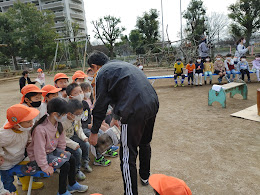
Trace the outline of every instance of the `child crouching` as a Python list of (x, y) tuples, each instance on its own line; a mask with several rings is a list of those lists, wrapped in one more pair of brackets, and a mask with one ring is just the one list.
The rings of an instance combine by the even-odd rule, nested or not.
[[(70, 153), (65, 151), (66, 146), (65, 135), (61, 122), (65, 121), (67, 117), (67, 109), (68, 103), (63, 99), (59, 98), (55, 98), (48, 102), (47, 109), (47, 114), (42, 117), (34, 126), (32, 129), (32, 141), (27, 149), (28, 155), (31, 161), (36, 161), (37, 165), (48, 175), (52, 175), (55, 167), (60, 169), (59, 182), (59, 186), (58, 195), (70, 195), (74, 192), (84, 192), (88, 190), (88, 186), (84, 185), (80, 185), (75, 179), (76, 172), (75, 159)], [(67, 189), (67, 180), (69, 181), (68, 190)]]

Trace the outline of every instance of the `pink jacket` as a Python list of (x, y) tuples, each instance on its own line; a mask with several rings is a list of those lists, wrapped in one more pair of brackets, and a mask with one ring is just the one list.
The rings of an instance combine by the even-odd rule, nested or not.
[(30, 158), (30, 162), (31, 161), (37, 160), (36, 161), (41, 170), (44, 171), (49, 167), (47, 160), (47, 154), (48, 154), (52, 152), (57, 148), (61, 148), (59, 149), (65, 150), (66, 144), (64, 131), (60, 136), (57, 129), (57, 126), (53, 126), (53, 124), (49, 121), (48, 117), (47, 117), (44, 122), (36, 127), (33, 132), (32, 137), (32, 141), (27, 148), (28, 157)]

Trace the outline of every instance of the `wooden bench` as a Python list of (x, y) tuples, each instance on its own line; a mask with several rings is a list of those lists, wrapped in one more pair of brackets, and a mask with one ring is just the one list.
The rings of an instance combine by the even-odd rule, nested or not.
[(220, 103), (224, 109), (225, 107), (226, 109), (226, 94), (230, 93), (230, 98), (234, 98), (232, 97), (236, 94), (240, 94), (242, 95), (244, 100), (246, 100), (248, 92), (246, 83), (244, 82), (233, 82), (223, 85), (221, 85), (221, 87), (220, 91), (216, 91), (212, 89), (209, 90), (208, 97), (208, 105), (212, 107), (212, 103), (216, 101)]

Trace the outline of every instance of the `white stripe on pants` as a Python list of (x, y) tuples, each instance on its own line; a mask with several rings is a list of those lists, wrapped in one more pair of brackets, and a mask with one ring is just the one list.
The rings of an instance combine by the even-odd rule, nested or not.
[(198, 85), (198, 78), (199, 80), (199, 84), (202, 85), (202, 73), (198, 73), (200, 74), (196, 73), (195, 76), (195, 84)]
[(123, 153), (123, 159), (122, 157), (123, 163), (123, 171), (124, 179), (123, 177), (126, 187), (126, 194), (129, 195), (133, 195), (132, 188), (131, 178), (129, 166), (129, 149), (127, 143), (127, 124), (123, 124), (122, 127), (122, 134), (121, 134)]

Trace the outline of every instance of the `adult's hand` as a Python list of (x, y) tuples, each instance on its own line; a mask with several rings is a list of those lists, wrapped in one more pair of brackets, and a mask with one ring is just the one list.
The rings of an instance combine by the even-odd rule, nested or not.
[(0, 166), (4, 163), (4, 159), (1, 155), (0, 158)]
[(89, 137), (89, 143), (94, 146), (97, 145), (98, 135), (99, 134), (95, 134), (91, 133)]

